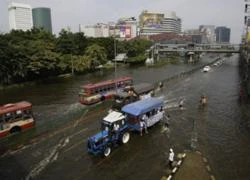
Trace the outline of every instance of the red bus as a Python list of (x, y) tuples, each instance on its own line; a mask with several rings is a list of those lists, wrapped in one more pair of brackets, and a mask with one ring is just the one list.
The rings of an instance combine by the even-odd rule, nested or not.
[(12, 104), (8, 104), (1, 106), (0, 107), (0, 138), (12, 133), (20, 132), (25, 129), (33, 127), (35, 124), (35, 123), (32, 112), (32, 104), (28, 102), (24, 101), (16, 103)]
[(128, 86), (131, 86), (133, 83), (133, 81), (131, 77), (123, 77), (112, 80), (109, 80), (101, 82), (94, 84), (87, 84), (81, 87), (81, 92), (80, 90), (79, 97), (80, 103), (87, 105), (89, 105), (102, 101), (106, 99), (110, 99), (111, 98), (116, 94), (117, 90), (123, 89)]

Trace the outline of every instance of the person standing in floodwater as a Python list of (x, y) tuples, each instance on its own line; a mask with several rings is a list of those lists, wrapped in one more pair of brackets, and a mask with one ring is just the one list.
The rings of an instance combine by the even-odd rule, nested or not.
[(165, 117), (165, 123), (164, 124), (165, 128), (168, 128), (169, 127), (170, 115), (168, 113)]
[(207, 104), (207, 100), (208, 100), (207, 96), (203, 95), (202, 95), (200, 100), (200, 104), (203, 105), (203, 106)]
[(147, 132), (148, 134), (146, 121), (148, 118), (146, 114), (145, 113), (140, 121), (140, 133), (141, 137), (144, 129), (146, 134)]
[(169, 156), (168, 161), (169, 159), (169, 167), (172, 168), (173, 168), (174, 154), (173, 150), (174, 149), (170, 148)]
[(179, 104), (179, 108), (182, 109), (184, 104), (184, 99), (182, 99), (184, 98), (180, 99)]

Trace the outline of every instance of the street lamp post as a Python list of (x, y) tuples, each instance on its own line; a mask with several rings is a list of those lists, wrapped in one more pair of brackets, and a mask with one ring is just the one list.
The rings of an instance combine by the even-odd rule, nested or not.
[(72, 77), (74, 74), (74, 66), (72, 56), (72, 52), (71, 54), (71, 66), (72, 70), (71, 68), (72, 72)]
[[(116, 53), (116, 40), (114, 36), (114, 55), (115, 67), (115, 71), (114, 76), (115, 80), (117, 76), (117, 68), (116, 55), (117, 51)], [(117, 85), (115, 82), (115, 88), (117, 93)]]
[(116, 39), (114, 37), (114, 54), (115, 68), (115, 80), (116, 78), (116, 67), (117, 69), (116, 64)]

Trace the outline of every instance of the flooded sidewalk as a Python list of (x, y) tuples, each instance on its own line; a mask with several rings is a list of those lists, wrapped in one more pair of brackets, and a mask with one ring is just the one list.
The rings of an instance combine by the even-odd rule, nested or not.
[[(169, 169), (169, 175), (165, 176), (162, 177), (161, 180), (168, 180), (172, 179), (177, 180), (187, 179), (198, 180), (215, 180), (215, 178), (211, 173), (211, 167), (209, 166), (206, 158), (202, 156), (203, 155), (199, 152), (198, 151), (194, 152), (189, 152), (185, 153), (185, 157), (181, 158), (178, 158), (175, 166), (172, 170), (171, 172)], [(183, 156), (183, 154), (179, 154), (178, 156)]]

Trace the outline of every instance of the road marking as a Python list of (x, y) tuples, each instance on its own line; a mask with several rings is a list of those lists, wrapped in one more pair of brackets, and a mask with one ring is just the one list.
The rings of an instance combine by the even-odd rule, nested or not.
[(69, 136), (68, 137), (69, 139), (87, 130), (89, 129), (87, 128), (85, 128)]
[(37, 164), (35, 166), (29, 173), (26, 177), (25, 179), (28, 180), (35, 178), (36, 176), (40, 174), (40, 172), (41, 172), (45, 169), (48, 164), (53, 162), (57, 160), (59, 154), (58, 152), (62, 147), (62, 146), (65, 141), (64, 139), (61, 139), (57, 145), (52, 148), (48, 155), (49, 156), (47, 156)]
[(73, 145), (64, 151), (64, 153), (65, 153), (73, 149), (83, 143), (87, 141), (85, 140), (86, 141), (81, 141)]

